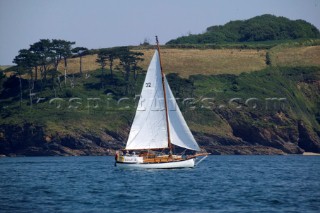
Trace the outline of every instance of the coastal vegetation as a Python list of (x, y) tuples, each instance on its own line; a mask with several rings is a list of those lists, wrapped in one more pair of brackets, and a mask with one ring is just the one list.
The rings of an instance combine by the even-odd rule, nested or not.
[[(291, 37), (273, 37), (282, 40), (265, 41), (255, 40), (258, 36), (242, 40), (236, 39), (231, 42), (223, 41), (216, 43), (171, 43), (161, 47), (163, 67), (172, 90), (177, 100), (178, 104), (199, 144), (214, 154), (299, 154), (305, 152), (320, 152), (320, 43), (316, 29), (302, 21), (293, 22), (282, 17), (283, 25), (290, 29), (297, 24), (308, 33), (303, 36), (297, 36), (293, 41)], [(29, 49), (22, 49), (14, 59), (17, 66), (0, 69), (0, 155), (102, 155), (111, 154), (117, 149), (124, 147), (132, 121), (146, 71), (154, 50), (152, 46), (146, 44), (135, 47), (119, 47), (90, 50), (84, 47), (72, 47), (76, 44), (70, 41), (43, 39), (31, 45)], [(228, 29), (240, 29), (245, 24), (256, 26), (252, 23), (260, 23), (261, 29), (268, 25), (269, 21), (279, 17), (267, 16), (259, 16), (255, 22), (243, 21), (232, 22)], [(224, 27), (209, 28), (208, 32), (226, 32)], [(297, 29), (295, 35), (300, 35)], [(285, 33), (281, 36), (292, 34)]]
[(190, 35), (180, 37), (176, 39), (171, 40), (166, 44), (209, 44), (225, 42), (253, 42), (283, 40), (287, 40), (307, 38), (320, 38), (320, 34), (318, 29), (311, 24), (303, 20), (298, 20), (292, 21), (287, 18), (283, 17), (279, 17), (272, 15), (267, 14), (265, 15), (257, 16), (253, 18), (247, 20), (243, 20), (231, 21), (226, 24), (222, 26), (214, 26), (208, 27), (204, 33), (195, 35), (190, 34)]

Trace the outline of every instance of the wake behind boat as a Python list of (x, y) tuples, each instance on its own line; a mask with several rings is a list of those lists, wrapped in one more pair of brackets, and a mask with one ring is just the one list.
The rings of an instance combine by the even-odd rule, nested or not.
[(160, 49), (157, 37), (156, 36), (157, 46), (155, 52), (148, 68), (138, 105), (133, 123), (131, 127), (128, 140), (125, 149), (116, 153), (116, 166), (128, 168), (149, 168), (158, 169), (181, 168), (195, 167), (197, 157), (203, 156), (202, 161), (209, 153), (198, 153), (200, 149), (191, 132), (176, 102), (162, 69), (160, 53)]

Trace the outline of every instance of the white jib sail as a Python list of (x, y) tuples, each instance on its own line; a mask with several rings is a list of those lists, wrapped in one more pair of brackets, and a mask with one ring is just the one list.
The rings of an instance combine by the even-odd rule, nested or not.
[(171, 143), (178, 146), (183, 147), (187, 149), (198, 151), (200, 151), (200, 149), (191, 132), (178, 106), (167, 81), (165, 77), (165, 84), (167, 99), (168, 111), (169, 123), (170, 133)]
[(126, 149), (147, 149), (168, 148), (168, 143), (166, 125), (166, 121), (164, 103), (164, 96), (162, 84), (162, 79), (158, 51), (156, 51), (150, 63), (143, 86), (140, 98), (134, 120), (130, 130), (129, 137), (127, 142)]

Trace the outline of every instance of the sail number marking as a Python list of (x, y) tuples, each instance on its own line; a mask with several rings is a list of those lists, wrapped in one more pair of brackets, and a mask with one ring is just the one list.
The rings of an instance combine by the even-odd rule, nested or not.
[(146, 87), (151, 87), (151, 83), (146, 83)]

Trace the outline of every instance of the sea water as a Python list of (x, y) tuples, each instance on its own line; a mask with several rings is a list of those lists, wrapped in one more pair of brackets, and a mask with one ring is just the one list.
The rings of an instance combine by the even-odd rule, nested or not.
[(210, 156), (195, 168), (191, 169), (161, 170), (127, 170), (114, 167), (114, 157), (30, 157), (0, 158), (0, 212), (320, 212), (320, 156)]

